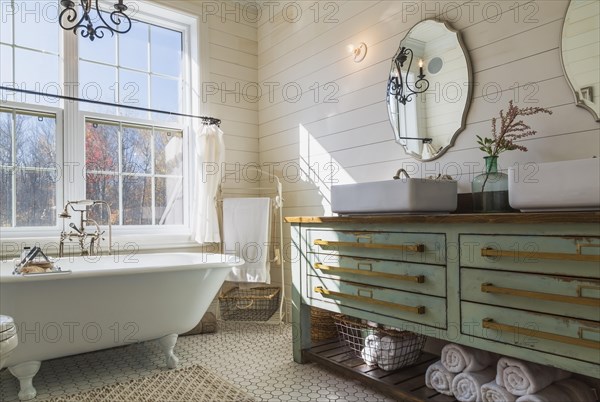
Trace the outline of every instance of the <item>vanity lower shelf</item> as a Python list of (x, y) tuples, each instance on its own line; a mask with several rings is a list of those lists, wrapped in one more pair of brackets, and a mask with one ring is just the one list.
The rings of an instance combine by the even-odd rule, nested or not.
[(384, 371), (375, 366), (367, 366), (363, 360), (354, 356), (346, 344), (336, 339), (313, 343), (312, 348), (303, 350), (303, 358), (307, 361), (312, 361), (350, 378), (356, 379), (383, 393), (402, 401), (415, 402), (433, 401), (438, 402), (455, 402), (456, 400), (452, 397), (441, 394), (425, 386), (425, 374), (427, 367), (440, 358), (425, 352), (414, 365), (393, 371)]

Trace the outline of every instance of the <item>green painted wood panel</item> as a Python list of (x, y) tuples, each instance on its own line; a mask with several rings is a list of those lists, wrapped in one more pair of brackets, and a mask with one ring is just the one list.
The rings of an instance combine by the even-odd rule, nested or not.
[[(531, 314), (526, 322), (532, 322), (531, 317), (543, 316), (552, 324), (542, 320), (545, 326), (556, 331), (558, 335), (578, 336), (581, 327), (581, 336), (588, 340), (600, 340), (597, 321), (577, 319), (590, 316), (579, 306), (573, 306), (569, 319), (552, 313), (565, 314), (565, 310), (547, 310), (537, 302), (498, 302), (498, 306), (461, 301), (461, 271), (468, 268), (481, 271), (481, 280), (486, 279), (486, 273), (499, 272), (507, 277), (531, 273), (541, 276), (563, 275), (584, 283), (600, 281), (600, 264), (595, 262), (539, 260), (508, 257), (494, 259), (477, 256), (473, 250), (501, 239), (507, 247), (515, 244), (518, 250), (538, 244), (537, 251), (575, 253), (577, 241), (592, 245), (600, 243), (600, 222), (578, 223), (533, 223), (521, 224), (484, 222), (430, 223), (369, 223), (358, 221), (292, 224), (292, 237), (296, 251), (292, 263), (293, 290), (292, 295), (294, 327), (294, 355), (296, 361), (301, 362), (301, 350), (310, 346), (310, 328), (309, 305), (407, 330), (411, 330), (425, 335), (539, 363), (558, 367), (578, 373), (600, 378), (600, 353), (596, 350), (579, 351), (577, 357), (567, 352), (575, 346), (563, 346), (562, 354), (556, 354), (553, 349), (556, 342), (543, 340), (536, 343), (537, 348), (531, 348), (523, 341), (505, 343), (485, 336), (479, 337), (461, 333), (461, 326), (485, 318), (483, 313), (491, 314), (492, 309), (502, 309), (505, 317), (521, 314)], [(386, 261), (397, 261), (401, 267), (409, 263), (417, 266), (437, 266), (445, 275), (447, 322), (445, 328), (435, 328), (435, 322), (415, 323), (395, 312), (382, 314), (379, 306), (367, 307), (361, 304), (356, 307), (339, 304), (336, 300), (312, 298), (308, 282), (313, 274), (330, 280), (343, 278), (321, 274), (312, 268), (316, 253), (322, 253), (339, 262), (344, 258), (363, 258)], [(359, 249), (315, 249), (312, 243), (318, 231), (348, 234), (352, 240), (352, 233), (381, 233), (388, 242), (406, 242), (415, 244), (415, 240), (426, 241), (433, 235), (433, 251), (429, 257), (418, 256), (413, 261), (401, 253), (385, 250)], [(600, 290), (591, 287), (580, 289), (584, 297), (600, 297)], [(585, 254), (599, 254), (599, 247), (584, 247), (581, 251)], [(538, 290), (537, 278), (530, 281)], [(573, 333), (574, 325), (585, 323)], [(355, 236), (353, 241), (365, 241), (359, 236)], [(475, 305), (473, 309), (465, 309), (466, 304)], [(358, 286), (366, 281), (357, 279)], [(525, 311), (532, 307), (540, 311)], [(543, 285), (544, 290), (554, 286)], [(472, 257), (465, 260), (469, 251)], [(385, 287), (398, 288), (394, 285)]]
[[(308, 250), (323, 254), (337, 255), (341, 254), (346, 255), (423, 263), (439, 265), (445, 265), (446, 261), (445, 252), (445, 235), (437, 233), (414, 233), (392, 232), (359, 231), (324, 230), (308, 230), (306, 234)], [(412, 246), (421, 244), (425, 246), (423, 252), (402, 250), (350, 247), (342, 247), (332, 246), (328, 247), (315, 245), (314, 240), (323, 240), (335, 242), (364, 243), (387, 245), (401, 245)]]
[[(446, 276), (445, 267), (441, 266), (366, 258), (327, 254), (308, 253), (309, 268), (308, 273), (312, 275), (363, 283), (424, 294), (444, 297), (446, 293)], [(414, 276), (423, 276), (423, 282), (419, 283), (387, 277), (381, 278), (370, 276), (360, 275), (360, 272), (366, 272)], [(334, 267), (341, 267), (358, 271), (356, 274), (346, 272), (340, 273), (330, 273), (330, 271), (315, 268), (315, 263), (319, 263)]]
[[(445, 298), (436, 297), (390, 289), (331, 279), (322, 276), (318, 277), (309, 275), (308, 278), (306, 291), (310, 299), (332, 299), (340, 304), (368, 311), (375, 311), (379, 314), (400, 318), (408, 321), (442, 328), (446, 328), (446, 307)], [(325, 296), (314, 291), (315, 287), (321, 287), (331, 291), (353, 296), (358, 296), (377, 301), (382, 301), (404, 306), (417, 307), (421, 306), (425, 309), (423, 314), (407, 311), (403, 311), (399, 308), (378, 305), (370, 301), (359, 301), (337, 296)]]
[[(460, 236), (460, 266), (486, 268), (495, 270), (518, 271), (575, 276), (596, 278), (600, 276), (600, 261), (576, 261), (578, 245), (580, 246), (581, 254), (598, 256), (600, 252), (600, 238), (589, 236), (568, 236), (564, 237), (556, 236), (530, 236), (465, 234)], [(513, 256), (499, 257), (486, 257), (481, 255), (481, 249), (488, 248), (513, 252)], [(571, 259), (563, 259), (555, 258), (549, 259), (536, 257), (531, 253), (560, 253)]]
[[(467, 268), (461, 268), (461, 300), (471, 301), (500, 306), (518, 308), (575, 318), (600, 321), (600, 300), (597, 293), (600, 289), (600, 280), (584, 279), (575, 279), (571, 277), (562, 276), (519, 273), (512, 273), (508, 274), (504, 271), (497, 271)], [(576, 297), (581, 296), (595, 299), (593, 305), (584, 305), (510, 295), (488, 293), (481, 291), (481, 287), (485, 282), (497, 287), (520, 290), (553, 295)]]
[[(461, 302), (462, 321), (461, 325), (463, 334), (469, 337), (481, 338), (488, 341), (515, 345), (523, 348), (542, 351), (586, 362), (599, 363), (600, 355), (600, 350), (547, 339), (543, 339), (518, 331), (518, 329), (527, 329), (564, 336), (575, 339), (595, 340), (596, 335), (600, 329), (600, 323), (591, 321), (573, 319), (569, 318), (514, 309), (468, 302)], [(517, 328), (516, 332), (508, 331), (499, 331), (492, 329), (484, 329), (482, 323), (484, 319), (493, 319), (495, 323), (509, 325)], [(600, 373), (600, 369), (595, 374), (596, 378)], [(528, 353), (524, 351), (524, 357)]]

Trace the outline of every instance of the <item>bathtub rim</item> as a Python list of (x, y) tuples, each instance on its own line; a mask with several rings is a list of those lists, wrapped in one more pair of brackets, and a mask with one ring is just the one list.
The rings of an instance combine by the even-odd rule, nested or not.
[[(97, 257), (65, 257), (62, 262), (58, 259), (60, 267), (65, 271), (78, 266), (69, 273), (30, 275), (13, 275), (14, 265), (14, 260), (0, 260), (0, 285), (11, 283), (20, 283), (55, 280), (79, 279), (103, 276), (112, 276), (131, 275), (147, 273), (174, 272), (201, 269), (228, 269), (245, 264), (244, 259), (232, 254), (227, 254), (192, 252), (160, 252), (158, 253), (143, 253), (137, 254), (131, 258), (145, 257), (150, 259), (154, 256), (191, 257), (201, 260), (168, 263), (146, 266), (142, 266), (132, 261), (128, 263), (121, 261), (128, 257), (119, 255), (119, 262), (114, 262), (115, 266), (107, 267), (103, 264), (112, 264), (116, 256), (102, 256), (102, 266), (98, 266), (97, 262), (85, 260)], [(205, 256), (209, 256), (207, 260), (202, 260)], [(82, 262), (85, 267), (81, 268)]]

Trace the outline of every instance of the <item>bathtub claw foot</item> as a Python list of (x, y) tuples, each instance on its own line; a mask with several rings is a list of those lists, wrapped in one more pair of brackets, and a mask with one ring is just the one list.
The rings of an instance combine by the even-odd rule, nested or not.
[(24, 362), (8, 368), (11, 374), (19, 380), (20, 384), (20, 390), (18, 394), (19, 399), (22, 401), (30, 400), (36, 397), (37, 392), (32, 383), (33, 378), (39, 370), (41, 365), (41, 361), (31, 361), (27, 362)]
[(176, 334), (171, 334), (163, 337), (159, 339), (159, 344), (162, 351), (165, 354), (167, 367), (170, 369), (174, 369), (178, 366), (179, 360), (174, 353), (174, 348), (177, 341), (178, 335)]

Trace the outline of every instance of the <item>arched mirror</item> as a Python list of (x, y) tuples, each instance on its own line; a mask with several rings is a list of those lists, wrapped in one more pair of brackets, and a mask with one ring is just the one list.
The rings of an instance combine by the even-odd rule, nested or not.
[(577, 105), (585, 108), (591, 112), (596, 121), (600, 121), (600, 2), (596, 0), (571, 0), (568, 8), (563, 27), (561, 53), (565, 75), (574, 93)]
[(472, 76), (470, 60), (459, 33), (451, 28), (447, 23), (430, 20), (425, 20), (415, 25), (401, 42), (398, 50), (392, 60), (387, 89), (387, 102), (389, 118), (397, 141), (408, 154), (419, 160), (425, 161), (437, 158), (452, 146), (458, 134), (464, 130), (472, 93)]

